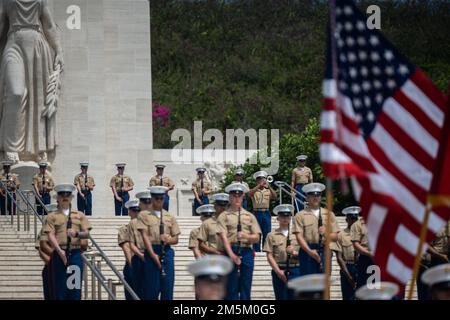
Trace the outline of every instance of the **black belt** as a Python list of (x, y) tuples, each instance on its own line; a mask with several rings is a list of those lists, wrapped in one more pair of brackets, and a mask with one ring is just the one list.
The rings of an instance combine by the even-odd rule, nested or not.
[(254, 211), (267, 211), (270, 209), (268, 208), (264, 208), (266, 209), (262, 208), (257, 208), (259, 209), (254, 209)]
[[(70, 245), (70, 249), (73, 250), (81, 249), (81, 246), (79, 245)], [(60, 248), (64, 250), (68, 249), (67, 248), (67, 245), (61, 245)]]
[[(290, 263), (289, 268), (295, 268), (299, 266), (298, 262), (297, 264), (291, 264)], [(280, 265), (277, 266), (282, 270), (286, 270), (287, 268), (287, 266), (283, 265), (282, 266)]]

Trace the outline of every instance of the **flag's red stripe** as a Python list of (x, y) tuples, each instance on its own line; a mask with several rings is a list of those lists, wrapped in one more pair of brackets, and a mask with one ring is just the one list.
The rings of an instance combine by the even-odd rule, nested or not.
[(334, 143), (334, 131), (332, 130), (326, 129), (322, 129), (320, 132), (320, 142), (323, 143)]
[(427, 190), (413, 182), (408, 176), (404, 175), (386, 155), (378, 144), (370, 138), (367, 141), (367, 145), (371, 153), (378, 163), (382, 164), (384, 169), (385, 169), (392, 175), (404, 186), (419, 200), (423, 203), (426, 201), (426, 196)]
[(342, 174), (342, 170), (343, 170), (346, 177), (351, 176), (360, 176), (365, 175), (365, 172), (358, 167), (353, 163), (333, 163), (322, 161), (324, 173), (327, 177), (334, 179), (337, 179), (341, 178)]
[(334, 111), (335, 109), (335, 99), (333, 98), (328, 98), (324, 97), (323, 99), (322, 106), (322, 110), (325, 111)]
[(343, 126), (344, 126), (355, 135), (360, 135), (360, 130), (358, 124), (352, 119), (348, 117), (342, 112), (340, 113)]
[(445, 105), (445, 101), (446, 101), (444, 96), (433, 84), (421, 70), (417, 68), (414, 74), (410, 78), (413, 83), (418, 87), (419, 87), (424, 94), (441, 110), (446, 113)]
[(438, 142), (441, 137), (441, 130), (428, 116), (420, 107), (418, 107), (416, 103), (410, 99), (400, 90), (399, 90), (394, 94), (393, 98), (409, 112), (414, 118), (418, 120), (421, 124)]
[[(418, 144), (401, 128), (383, 112), (381, 112), (378, 119), (379, 123), (383, 126), (385, 130), (389, 132), (392, 137), (414, 158), (423, 166), (429, 171), (433, 172), (433, 169), (435, 160)], [(412, 127), (411, 130), (415, 130)]]

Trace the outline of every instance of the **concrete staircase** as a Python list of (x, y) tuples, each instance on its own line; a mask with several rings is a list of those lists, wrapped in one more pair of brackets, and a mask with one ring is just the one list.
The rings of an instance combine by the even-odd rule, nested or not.
[[(16, 227), (12, 227), (10, 223), (10, 217), (0, 216), (0, 299), (43, 299), (41, 272), (43, 264), (34, 248), (34, 232), (15, 231)], [(193, 279), (186, 269), (187, 264), (193, 260), (193, 254), (187, 247), (188, 239), (190, 230), (198, 226), (200, 222), (199, 217), (177, 217), (182, 232), (179, 243), (175, 248), (175, 280), (174, 299), (194, 299), (193, 284)], [(99, 218), (91, 217), (90, 220), (93, 226), (92, 236), (105, 252), (120, 272), (124, 264), (124, 258), (121, 250), (117, 245), (117, 231), (120, 226), (127, 223), (129, 218), (125, 217)], [(264, 253), (256, 253), (252, 290), (252, 299), (274, 299), (269, 266)], [(332, 277), (337, 280), (331, 289), (331, 299), (341, 299), (339, 283), (339, 268), (335, 259), (333, 257), (332, 270)], [(116, 281), (116, 277), (106, 264), (102, 264), (102, 271), (106, 278)], [(91, 299), (91, 273), (89, 270), (88, 275), (88, 299)], [(124, 299), (123, 287), (119, 286), (116, 291), (119, 299)], [(341, 228), (346, 224), (343, 218), (337, 217)], [(107, 293), (103, 289), (102, 298), (107, 299)], [(276, 222), (274, 218), (272, 227), (276, 228)]]

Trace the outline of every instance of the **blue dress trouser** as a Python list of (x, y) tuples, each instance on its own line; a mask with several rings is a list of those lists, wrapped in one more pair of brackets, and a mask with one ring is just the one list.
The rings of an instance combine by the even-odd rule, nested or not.
[(91, 216), (92, 214), (92, 192), (89, 190), (85, 190), (87, 191), (82, 191), (85, 197), (85, 199), (83, 199), (78, 193), (77, 196), (77, 207), (78, 211), (82, 212), (86, 215)]
[[(143, 300), (173, 300), (174, 276), (174, 250), (169, 246), (165, 246), (165, 254), (164, 261), (162, 266), (165, 272), (165, 276), (161, 276), (161, 271), (146, 250), (145, 255), (143, 285)], [(161, 252), (161, 245), (152, 245), (155, 254), (159, 255)]]
[(164, 197), (163, 208), (164, 210), (169, 211), (169, 206), (170, 198), (167, 192)]
[[(13, 214), (14, 216), (16, 213), (16, 206), (9, 196), (8, 197), (5, 193), (5, 196), (0, 195), (0, 209), (1, 215)], [(16, 192), (12, 193), (14, 200), (16, 200)]]
[[(83, 264), (81, 254), (81, 250), (75, 249), (70, 251), (68, 266), (77, 266), (79, 269), (79, 273), (80, 279), (71, 279), (76, 273), (70, 274), (67, 273), (67, 269), (59, 255), (55, 252), (53, 253), (48, 266), (48, 282), (49, 296), (51, 300), (81, 300), (81, 293), (83, 274)], [(68, 287), (69, 284), (79, 284), (79, 287), (71, 288)], [(72, 280), (74, 281), (67, 281)]]
[(197, 214), (196, 209), (202, 205), (209, 204), (209, 201), (208, 196), (204, 195), (205, 196), (200, 197), (200, 199), (203, 203), (201, 204), (198, 202), (196, 198), (194, 198), (193, 207), (193, 216), (197, 216), (200, 214)]
[[(271, 276), (272, 274), (272, 283), (276, 300), (292, 300), (293, 296), (292, 291), (288, 289), (287, 284), (282, 281), (276, 274), (272, 269)], [(290, 267), (288, 278), (288, 280), (291, 280), (300, 276), (300, 270), (298, 266), (296, 267)]]
[(356, 266), (357, 268), (357, 288), (359, 288), (367, 284), (367, 281), (370, 275), (367, 271), (368, 267), (374, 264), (373, 260), (369, 256), (363, 255), (359, 255)]
[[(50, 193), (44, 193), (41, 197), (41, 199), (44, 205), (47, 205), (51, 203), (51, 200)], [(41, 215), (45, 214), (45, 212), (44, 210), (37, 199), (36, 200), (36, 210), (39, 215)]]
[[(124, 279), (131, 287), (134, 291), (133, 284), (132, 267), (127, 263), (125, 263), (123, 270), (123, 275)], [(128, 300), (134, 300), (131, 295), (126, 289), (124, 286), (125, 299)]]
[[(340, 279), (341, 287), (342, 299), (345, 300), (354, 300), (355, 289), (351, 286), (347, 278), (344, 273), (340, 270)], [(357, 269), (355, 264), (346, 264), (347, 269), (354, 280), (356, 280), (357, 273)]]
[(114, 198), (115, 211), (115, 215), (118, 216), (128, 216), (128, 210), (125, 206), (125, 204), (129, 199), (129, 193), (127, 192), (119, 192), (118, 195), (122, 198), (122, 202)]
[(261, 252), (261, 240), (263, 245), (264, 245), (266, 237), (269, 232), (271, 232), (271, 217), (270, 212), (267, 208), (266, 210), (254, 210), (254, 214), (257, 220), (262, 232), (262, 236), (259, 241), (259, 242), (253, 244), (254, 251)]
[[(307, 252), (301, 249), (299, 251), (299, 257), (298, 255), (299, 261), (300, 275), (302, 276), (306, 275), (319, 273), (323, 273), (325, 271), (322, 268), (321, 264), (317, 263)], [(312, 243), (308, 243), (310, 249), (315, 249), (316, 251), (319, 247), (319, 245), (317, 244)], [(318, 252), (324, 265), (324, 250), (322, 250)]]
[(132, 272), (131, 270), (132, 278), (132, 287), (135, 292), (140, 299), (143, 299), (143, 291), (144, 285), (143, 287), (144, 271), (144, 261), (143, 261), (136, 255), (135, 254), (132, 258), (131, 262), (131, 266)]
[(45, 265), (42, 271), (43, 288), (44, 300), (50, 300), (49, 290), (48, 271), (48, 267), (49, 266)]
[[(300, 195), (296, 194), (296, 200), (297, 206), (295, 209), (296, 211), (298, 206), (298, 212), (304, 209), (304, 205), (305, 204), (301, 203), (305, 201), (305, 198), (301, 197)], [(302, 189), (304, 185), (305, 184), (296, 184), (295, 189), (297, 191), (301, 194), (305, 196), (304, 191), (303, 193)]]
[[(242, 246), (240, 250), (241, 260), (241, 265), (238, 267), (236, 264), (228, 277), (227, 294), (225, 300), (251, 300), (251, 289), (253, 273), (254, 265), (254, 253), (252, 248), (242, 248)], [(232, 249), (235, 254), (238, 254), (238, 249), (237, 245), (233, 245)]]

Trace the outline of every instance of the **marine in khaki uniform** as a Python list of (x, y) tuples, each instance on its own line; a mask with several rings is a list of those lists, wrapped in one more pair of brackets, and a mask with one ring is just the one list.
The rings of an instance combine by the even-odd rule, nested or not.
[(297, 160), (297, 167), (292, 170), (291, 187), (301, 194), (301, 196), (293, 192), (293, 195), (296, 199), (296, 207), (300, 212), (304, 207), (305, 194), (302, 189), (305, 185), (313, 182), (313, 177), (312, 170), (305, 166), (307, 158), (307, 155), (300, 155), (296, 158)]
[(342, 212), (346, 218), (347, 226), (345, 229), (338, 233), (337, 240), (331, 244), (333, 250), (336, 254), (338, 263), (340, 267), (340, 275), (341, 291), (343, 300), (353, 300), (356, 288), (357, 272), (356, 265), (357, 257), (357, 253), (355, 250), (353, 245), (350, 231), (351, 227), (358, 219), (361, 208), (356, 206), (346, 207)]
[(141, 232), (146, 250), (145, 254), (144, 271), (144, 292), (143, 299), (150, 300), (156, 300), (159, 298), (162, 300), (173, 300), (174, 276), (174, 251), (171, 246), (178, 244), (180, 230), (176, 218), (162, 208), (165, 193), (167, 192), (167, 188), (163, 186), (155, 186), (150, 188), (152, 210), (149, 212), (141, 212), (138, 217), (137, 229)]
[(306, 195), (309, 206), (294, 216), (293, 233), (296, 234), (297, 240), (301, 248), (299, 255), (300, 271), (301, 276), (316, 273), (323, 273), (325, 264), (324, 261), (324, 255), (326, 240), (326, 227), (327, 219), (330, 219), (331, 228), (330, 231), (330, 241), (337, 241), (337, 234), (340, 230), (335, 217), (334, 213), (320, 207), (322, 193), (325, 189), (324, 185), (320, 183), (312, 183), (304, 186), (303, 191)]
[(206, 179), (205, 175), (206, 169), (204, 168), (198, 168), (196, 169), (198, 177), (192, 184), (192, 190), (194, 194), (193, 211), (193, 215), (196, 216), (196, 211), (198, 207), (205, 204), (209, 204), (209, 200), (208, 196), (212, 191), (212, 187), (210, 182)]
[(269, 233), (266, 239), (263, 250), (267, 255), (267, 259), (272, 268), (272, 282), (276, 300), (289, 300), (293, 298), (287, 286), (287, 282), (299, 276), (300, 273), (298, 259), (298, 255), (300, 248), (297, 242), (296, 236), (291, 232), (290, 227), (291, 218), (294, 212), (294, 207), (291, 205), (285, 205), (281, 204), (274, 208), (274, 213), (278, 216), (279, 228)]
[[(243, 169), (239, 168), (235, 170), (234, 175), (234, 181), (231, 183), (240, 183), (244, 184), (247, 189), (250, 190), (250, 188), (249, 186), (244, 180), (245, 171)], [(244, 195), (242, 207), (247, 210), (247, 195)]]
[(217, 231), (224, 245), (226, 255), (233, 261), (234, 265), (233, 271), (230, 273), (227, 288), (227, 300), (251, 300), (251, 289), (254, 264), (254, 258), (252, 245), (260, 241), (261, 230), (257, 221), (254, 215), (242, 208), (243, 194), (249, 190), (242, 184), (231, 184), (225, 188), (225, 192), (229, 194), (229, 199), (230, 205), (228, 210), (221, 213), (217, 220)]
[[(192, 229), (189, 236), (188, 247), (193, 253), (195, 259), (197, 259), (203, 256), (203, 252), (200, 249), (199, 245), (198, 236), (200, 230), (200, 226), (196, 228)], [(207, 217), (203, 214), (200, 218), (201, 222), (203, 222)], [(201, 211), (198, 210), (203, 206), (199, 206), (201, 207), (197, 208), (197, 213), (201, 215)]]
[(125, 203), (129, 200), (129, 191), (133, 190), (134, 184), (132, 178), (124, 174), (126, 163), (117, 163), (116, 165), (118, 173), (111, 178), (110, 182), (110, 186), (112, 190), (114, 198), (115, 210), (115, 216), (121, 216), (128, 215), (128, 211), (125, 207)]
[(201, 250), (207, 254), (224, 254), (224, 248), (223, 243), (217, 232), (217, 220), (221, 213), (225, 211), (227, 207), (229, 202), (229, 198), (228, 194), (224, 193), (220, 193), (212, 196), (214, 202), (214, 206), (207, 207), (213, 212), (212, 216), (203, 221), (200, 227), (198, 236), (199, 246)]
[[(137, 229), (138, 223), (137, 216), (131, 215), (131, 219), (128, 225), (128, 234), (130, 247), (133, 254), (131, 261), (131, 272), (133, 280), (133, 289), (140, 299), (143, 299), (144, 293), (144, 277), (145, 247), (141, 232)], [(144, 191), (136, 193), (136, 198), (139, 199), (139, 214), (149, 214), (152, 209), (151, 200), (151, 195), (149, 191)]]
[(155, 186), (164, 186), (168, 188), (168, 191), (164, 198), (163, 209), (167, 211), (169, 211), (169, 206), (170, 198), (168, 194), (169, 191), (173, 190), (175, 186), (173, 182), (169, 177), (165, 176), (164, 175), (164, 170), (165, 166), (163, 165), (156, 165), (156, 172), (157, 174), (150, 179), (149, 184), (150, 187)]
[(375, 264), (373, 258), (373, 254), (369, 248), (368, 238), (367, 233), (367, 228), (363, 218), (361, 217), (358, 221), (353, 224), (350, 229), (351, 239), (357, 254), (356, 269), (357, 267), (357, 282), (356, 287), (359, 288), (366, 285), (368, 277), (370, 276), (370, 273), (367, 273), (367, 270), (370, 266)]
[(276, 192), (272, 189), (270, 185), (267, 181), (268, 174), (264, 171), (257, 171), (253, 176), (256, 181), (255, 187), (248, 192), (248, 196), (252, 199), (253, 208), (253, 212), (257, 220), (262, 232), (262, 237), (260, 242), (254, 244), (255, 251), (259, 252), (261, 251), (261, 240), (262, 242), (264, 245), (267, 234), (271, 231), (271, 215), (269, 209), (271, 200), (276, 200), (277, 196)]
[(92, 192), (95, 186), (95, 182), (93, 177), (87, 173), (89, 164), (88, 162), (84, 162), (80, 163), (81, 173), (77, 174), (74, 179), (74, 184), (77, 190), (77, 207), (78, 211), (83, 212), (85, 215), (90, 216), (92, 215)]
[[(48, 163), (42, 162), (39, 165), (39, 172), (33, 178), (32, 184), (36, 193), (39, 197), (43, 204), (46, 205), (50, 204), (51, 200), (50, 192), (52, 191), (55, 185), (53, 179), (51, 175), (47, 170)], [(45, 213), (45, 212), (38, 199), (36, 199), (36, 207), (37, 213), (41, 215)]]
[(16, 210), (14, 202), (7, 195), (6, 189), (15, 201), (16, 197), (16, 191), (20, 186), (20, 182), (17, 174), (10, 173), (12, 162), (8, 161), (3, 161), (3, 171), (0, 175), (0, 180), (2, 183), (0, 186), (0, 209), (1, 215), (6, 215), (7, 213), (11, 214), (15, 214)]
[(429, 290), (429, 295), (431, 300), (450, 300), (450, 263), (435, 266), (427, 270), (422, 276), (422, 281), (428, 286)]
[[(288, 288), (293, 291), (293, 295), (295, 300), (323, 300), (324, 293), (326, 285), (326, 278), (324, 274), (311, 274), (309, 275), (301, 276), (289, 281), (288, 284)], [(329, 285), (333, 284), (334, 280), (330, 278), (329, 281)]]
[[(54, 249), (49, 266), (49, 278), (50, 282), (49, 286), (51, 294), (51, 299), (62, 300), (81, 300), (81, 284), (83, 277), (83, 263), (81, 255), (82, 239), (88, 239), (91, 228), (89, 221), (83, 213), (76, 211), (72, 211), (70, 207), (75, 189), (74, 184), (62, 184), (55, 187), (57, 193), (58, 211), (50, 213), (47, 218), (43, 227), (43, 233), (47, 235), (48, 240)], [(68, 278), (73, 275), (67, 273), (69, 265), (72, 269), (76, 268), (74, 272), (80, 276), (79, 282), (80, 288), (72, 288), (67, 286)]]
[(188, 270), (194, 277), (196, 300), (223, 300), (226, 294), (227, 276), (233, 268), (233, 265), (231, 261), (228, 257), (215, 255), (206, 255), (189, 264), (188, 266)]
[(447, 223), (441, 231), (437, 233), (436, 238), (432, 241), (427, 249), (425, 254), (421, 257), (421, 261), (417, 278), (417, 294), (419, 300), (427, 300), (431, 299), (429, 288), (422, 282), (421, 278), (423, 273), (429, 269), (435, 266), (443, 264), (449, 263), (449, 259), (448, 255), (450, 249), (448, 227), (449, 223)]
[[(125, 264), (123, 270), (123, 275), (126, 282), (131, 286), (133, 290), (132, 260), (134, 254), (131, 248), (131, 239), (129, 231), (129, 224), (120, 227), (118, 231), (118, 244), (121, 248), (124, 254), (125, 258)], [(139, 200), (135, 199), (127, 201), (125, 205), (128, 210), (129, 214), (131, 220), (136, 219), (138, 214), (140, 210), (139, 205)], [(134, 300), (129, 292), (124, 287), (125, 296), (126, 300)]]

